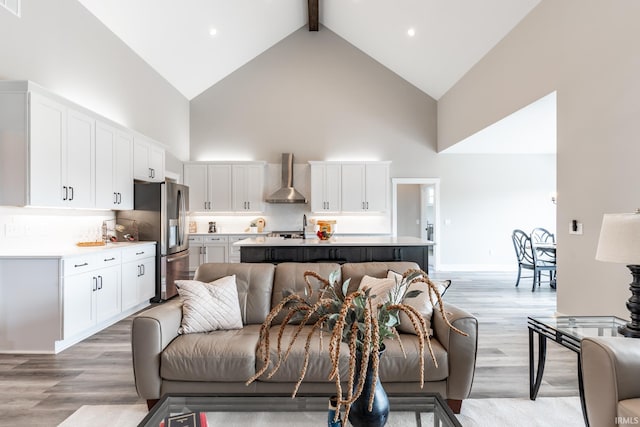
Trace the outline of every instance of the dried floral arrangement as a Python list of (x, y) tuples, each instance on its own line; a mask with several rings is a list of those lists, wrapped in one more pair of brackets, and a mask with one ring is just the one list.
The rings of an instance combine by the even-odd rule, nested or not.
[[(432, 305), (443, 307), (442, 299), (437, 287), (424, 271), (412, 269), (407, 271), (389, 292), (385, 301), (374, 306), (374, 301), (378, 300), (369, 288), (348, 293), (350, 278), (339, 285), (340, 270), (332, 272), (327, 280), (311, 270), (303, 273), (306, 285), (304, 296), (285, 290), (283, 300), (271, 310), (261, 327), (259, 348), (264, 366), (247, 381), (247, 385), (261, 377), (270, 367), (270, 329), (275, 318), (282, 312), (288, 310), (279, 327), (277, 341), (277, 360), (273, 368), (267, 375), (270, 379), (288, 358), (294, 343), (306, 325), (312, 326), (306, 337), (303, 366), (291, 397), (295, 396), (305, 376), (309, 361), (311, 340), (315, 333), (320, 331), (320, 341), (322, 346), (322, 331), (329, 333), (328, 351), (332, 368), (328, 379), (335, 381), (338, 398), (336, 416), (340, 413), (340, 408), (344, 405), (346, 417), (351, 406), (361, 395), (368, 365), (371, 357), (374, 380), (378, 379), (379, 355), (385, 339), (397, 339), (404, 354), (404, 349), (396, 327), (400, 322), (400, 312), (404, 312), (410, 320), (418, 338), (420, 353), (424, 356), (425, 342), (436, 368), (437, 364), (430, 341), (429, 330), (422, 315), (413, 307), (404, 303), (405, 299), (417, 296), (422, 290), (409, 290), (409, 286), (417, 281), (426, 283)], [(348, 386), (344, 399), (339, 369), (340, 341), (349, 345), (349, 367)], [(284, 328), (292, 321), (297, 322), (297, 328), (284, 352), (282, 343)], [(314, 304), (310, 302), (313, 292), (309, 277), (319, 280), (318, 299)], [(361, 360), (358, 384), (354, 387), (356, 364), (356, 356), (359, 352)], [(468, 335), (451, 325), (444, 312), (440, 309), (440, 314), (450, 329), (462, 335)], [(424, 357), (420, 357), (420, 386), (424, 385)], [(373, 402), (373, 392), (369, 398), (369, 411)]]

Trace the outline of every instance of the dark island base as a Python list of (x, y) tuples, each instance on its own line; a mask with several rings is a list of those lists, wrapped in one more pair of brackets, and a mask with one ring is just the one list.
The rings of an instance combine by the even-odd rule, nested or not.
[(333, 262), (341, 264), (348, 263), (378, 261), (382, 262), (397, 261), (407, 261), (417, 263), (421, 269), (428, 273), (428, 256), (429, 246), (370, 246), (366, 247), (358, 246), (327, 246), (299, 247), (277, 246), (241, 247), (241, 262), (267, 262), (271, 263), (292, 262)]

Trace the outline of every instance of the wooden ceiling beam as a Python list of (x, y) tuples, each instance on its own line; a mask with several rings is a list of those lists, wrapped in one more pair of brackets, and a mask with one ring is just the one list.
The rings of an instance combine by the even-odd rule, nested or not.
[(319, 31), (319, 0), (308, 0), (308, 7), (309, 27), (309, 31)]

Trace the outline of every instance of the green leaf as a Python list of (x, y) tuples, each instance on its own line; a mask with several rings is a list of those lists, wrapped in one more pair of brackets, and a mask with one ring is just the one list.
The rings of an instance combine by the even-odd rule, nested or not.
[(332, 285), (336, 283), (337, 282), (340, 275), (340, 270), (335, 270), (329, 274), (329, 276), (328, 280), (330, 285)]
[(343, 284), (342, 287), (342, 295), (346, 297), (347, 295), (349, 284), (351, 280), (349, 277)]
[(408, 298), (414, 298), (424, 292), (421, 290), (411, 290), (405, 295), (405, 299)]

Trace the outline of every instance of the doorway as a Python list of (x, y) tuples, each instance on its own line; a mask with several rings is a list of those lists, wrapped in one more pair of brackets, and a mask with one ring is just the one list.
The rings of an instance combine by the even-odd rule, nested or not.
[(441, 238), (439, 216), (440, 178), (392, 178), (393, 193), (392, 222), (392, 236), (410, 236), (430, 240), (436, 243), (429, 249), (429, 271), (437, 271), (439, 267), (439, 248), (438, 244)]

